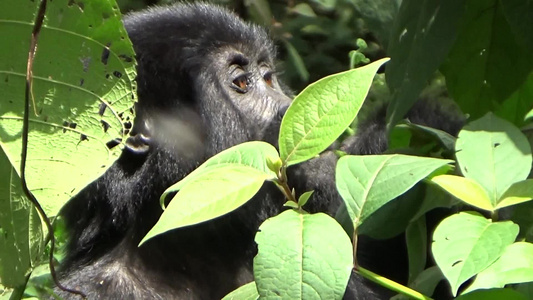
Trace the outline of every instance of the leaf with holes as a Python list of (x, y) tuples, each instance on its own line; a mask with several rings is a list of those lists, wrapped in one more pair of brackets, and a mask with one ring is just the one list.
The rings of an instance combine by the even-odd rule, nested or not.
[(516, 182), (526, 179), (530, 171), (532, 163), (532, 154), (530, 145), (526, 137), (512, 124), (489, 113), (483, 117), (468, 124), (460, 131), (456, 145), (456, 156), (462, 175), (476, 181), (486, 190), (492, 206), (496, 206), (499, 199), (510, 186)]
[(308, 160), (323, 151), (337, 139), (352, 122), (355, 118), (364, 101), (376, 72), (389, 58), (385, 58), (363, 67), (345, 72), (332, 75), (324, 78), (306, 87), (293, 101), (282, 120), (279, 139), (280, 156), (287, 166)]
[[(65, 201), (80, 191), (86, 184), (100, 176), (120, 154), (121, 147), (113, 147), (124, 141), (132, 124), (133, 114), (135, 66), (133, 49), (121, 21), (121, 16), (117, 5), (105, 0), (83, 1), (56, 0), (48, 1), (45, 20), (40, 33), (33, 71), (33, 101), (30, 112), (27, 177), (29, 188), (41, 202), (49, 216), (54, 216)], [(25, 78), (30, 40), (34, 20), (40, 1), (2, 0), (0, 4), (0, 34), (3, 44), (10, 47), (0, 47), (0, 145), (17, 171), (20, 163), (22, 123), (24, 108)]]
[(509, 221), (494, 223), (475, 212), (465, 212), (453, 215), (443, 220), (436, 228), (433, 237), (432, 252), (436, 262), (451, 286), (453, 295), (456, 295), (460, 285), (473, 276), (486, 268), (499, 258), (502, 254), (507, 246), (513, 243), (519, 231), (519, 226)]

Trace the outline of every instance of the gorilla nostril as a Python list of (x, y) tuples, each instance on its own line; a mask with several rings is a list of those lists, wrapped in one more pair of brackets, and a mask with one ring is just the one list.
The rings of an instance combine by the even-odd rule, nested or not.
[(289, 108), (290, 104), (285, 104), (281, 106), (278, 111), (278, 115), (281, 119), (284, 116), (288, 108)]

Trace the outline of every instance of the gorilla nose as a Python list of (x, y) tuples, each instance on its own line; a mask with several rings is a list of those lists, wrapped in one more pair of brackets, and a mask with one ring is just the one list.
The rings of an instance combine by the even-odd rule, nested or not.
[(290, 104), (285, 104), (281, 106), (278, 111), (278, 115), (281, 119), (284, 116), (288, 108), (289, 108)]

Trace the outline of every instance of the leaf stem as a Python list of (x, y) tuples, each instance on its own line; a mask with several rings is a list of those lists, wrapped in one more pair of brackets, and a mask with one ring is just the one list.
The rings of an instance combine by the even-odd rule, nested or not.
[(290, 187), (288, 186), (288, 182), (286, 174), (286, 167), (284, 164), (280, 169), (278, 176), (278, 178), (276, 181), (277, 185), (285, 196), (287, 200), (297, 202), (295, 196), (291, 191)]
[(355, 270), (365, 278), (374, 282), (389, 289), (415, 299), (424, 300), (433, 300), (433, 299), (418, 292), (384, 277), (370, 271), (360, 266)]

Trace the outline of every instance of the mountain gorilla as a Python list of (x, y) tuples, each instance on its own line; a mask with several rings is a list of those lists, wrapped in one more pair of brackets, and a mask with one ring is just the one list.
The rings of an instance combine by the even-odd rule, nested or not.
[[(121, 156), (107, 172), (69, 201), (62, 211), (70, 236), (66, 257), (60, 269), (60, 278), (65, 286), (83, 291), (91, 299), (219, 299), (232, 290), (253, 280), (252, 262), (257, 250), (254, 237), (260, 224), (266, 219), (281, 212), (285, 197), (270, 183), (266, 183), (258, 194), (244, 206), (229, 214), (208, 222), (172, 231), (152, 239), (138, 248), (140, 241), (162, 214), (158, 199), (166, 188), (183, 178), (211, 156), (227, 148), (246, 141), (263, 140), (276, 145), (281, 119), (291, 100), (284, 92), (275, 72), (274, 46), (263, 29), (246, 23), (224, 9), (204, 4), (182, 4), (152, 8), (127, 16), (124, 22), (137, 54), (137, 77), (139, 101), (136, 106), (135, 124)], [(299, 192), (316, 190), (306, 209), (312, 212), (323, 211), (333, 215), (341, 202), (334, 183), (335, 154), (326, 151), (318, 158), (290, 169), (293, 181), (289, 183)], [(372, 286), (353, 274), (345, 297), (353, 299), (379, 299)], [(361, 151), (361, 145), (344, 145), (348, 152)], [(58, 292), (63, 297), (73, 297), (63, 292)]]

